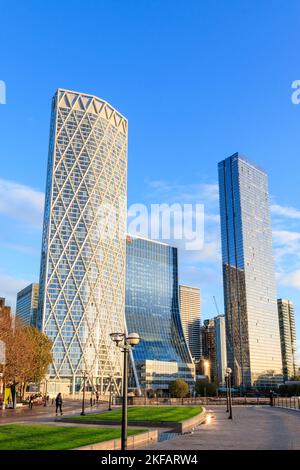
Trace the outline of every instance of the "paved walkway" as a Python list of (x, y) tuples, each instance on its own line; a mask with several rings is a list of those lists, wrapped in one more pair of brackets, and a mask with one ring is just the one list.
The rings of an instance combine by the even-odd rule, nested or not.
[[(0, 412), (0, 425), (7, 424), (31, 422), (33, 423), (54, 421), (56, 417), (55, 412), (55, 405), (52, 405), (51, 402), (45, 407), (42, 405), (34, 405), (32, 410), (28, 406), (24, 407), (15, 409), (8, 409), (4, 411), (2, 409)], [(79, 414), (82, 405), (80, 400), (70, 400), (66, 399), (68, 400), (64, 400), (63, 409), (63, 413), (68, 416), (74, 414)], [(101, 404), (91, 407), (89, 405), (86, 401), (86, 413), (92, 412), (94, 413), (106, 410), (108, 405), (106, 404)]]
[(146, 449), (179, 450), (247, 450), (263, 449), (267, 450), (300, 449), (300, 412), (263, 406), (238, 406), (233, 408), (233, 420), (228, 420), (228, 415), (223, 407), (215, 407), (207, 408), (207, 413), (210, 409), (213, 417), (209, 423), (201, 425), (192, 433), (177, 437), (173, 440), (161, 442)]

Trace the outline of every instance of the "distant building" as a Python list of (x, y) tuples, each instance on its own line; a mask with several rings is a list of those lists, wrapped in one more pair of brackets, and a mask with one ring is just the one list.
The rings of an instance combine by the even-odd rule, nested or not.
[(215, 323), (214, 319), (208, 319), (204, 321), (204, 322), (201, 328), (202, 346), (202, 353), (204, 360), (208, 360), (210, 362), (211, 380), (215, 380), (216, 376), (216, 358), (215, 335)]
[(35, 326), (36, 324), (38, 307), (39, 285), (38, 283), (32, 283), (17, 293), (16, 315), (23, 323), (27, 325), (31, 325)]
[(272, 236), (269, 201), (268, 176), (264, 171), (237, 153), (221, 161), (218, 166), (219, 179), (222, 251), (224, 296), (226, 325), (228, 365), (232, 369), (234, 385), (244, 387), (253, 387), (268, 388), (278, 385), (283, 382), (279, 327), (276, 299), (275, 271), (272, 249)]
[(216, 374), (219, 384), (225, 384), (225, 377), (227, 365), (226, 335), (225, 320), (225, 315), (219, 315), (214, 318), (215, 332), (215, 349), (216, 365), (215, 363), (216, 369)]
[(277, 299), (278, 308), (279, 322), (281, 343), (282, 359), (284, 379), (288, 380), (297, 375), (296, 354), (296, 338), (295, 319), (294, 308), (293, 304), (290, 300), (282, 299)]
[(12, 322), (11, 307), (6, 305), (5, 302), (5, 298), (1, 297), (0, 298), (0, 325), (2, 321), (3, 322), (10, 322), (10, 326)]
[(201, 328), (200, 297), (200, 290), (201, 289), (184, 285), (179, 285), (180, 313), (184, 334), (190, 350), (192, 356), (195, 360), (199, 360), (201, 356)]
[(178, 378), (184, 379), (192, 389), (194, 385), (195, 368), (184, 335), (180, 318), (178, 291), (178, 271), (177, 248), (158, 242), (136, 237), (127, 236), (126, 263), (126, 323), (128, 332), (136, 332), (141, 336), (141, 341), (132, 351), (132, 365), (131, 384), (140, 390), (146, 392), (151, 389), (168, 391), (170, 383)]

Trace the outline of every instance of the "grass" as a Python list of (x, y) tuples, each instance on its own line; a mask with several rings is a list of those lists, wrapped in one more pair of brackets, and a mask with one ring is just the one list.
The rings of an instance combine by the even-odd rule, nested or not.
[[(198, 406), (145, 406), (128, 407), (128, 421), (137, 421), (170, 422), (179, 422), (195, 416), (202, 412), (202, 407)], [(111, 411), (97, 414), (91, 414), (84, 416), (77, 416), (75, 419), (82, 421), (87, 420), (121, 421), (121, 416), (122, 412), (121, 409), (116, 409)]]
[[(120, 438), (120, 430), (112, 428), (92, 428), (57, 426), (13, 424), (15, 425), (6, 425), (0, 426), (0, 450), (65, 450), (99, 442), (107, 441), (111, 439)], [(128, 435), (139, 434), (143, 430), (128, 430)]]

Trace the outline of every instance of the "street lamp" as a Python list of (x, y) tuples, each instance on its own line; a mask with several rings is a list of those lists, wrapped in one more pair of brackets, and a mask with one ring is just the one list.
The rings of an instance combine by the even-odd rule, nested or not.
[(110, 376), (109, 379), (109, 406), (108, 411), (112, 411), (112, 376)]
[(226, 393), (226, 412), (229, 412), (229, 394), (228, 379), (228, 375), (226, 372), (225, 377)]
[(229, 414), (228, 419), (232, 419), (232, 402), (231, 385), (231, 379), (232, 369), (228, 367), (226, 370), (227, 375), (228, 387), (229, 406)]
[(85, 416), (85, 393), (86, 377), (86, 371), (81, 372), (83, 373), (83, 391), (82, 404), (82, 408), (81, 415), (84, 416)]
[(45, 379), (45, 396), (44, 407), (48, 406), (47, 405), (47, 387), (48, 381), (46, 377)]
[(121, 440), (121, 450), (126, 450), (127, 446), (127, 407), (128, 385), (128, 354), (131, 349), (135, 346), (139, 344), (140, 340), (140, 336), (136, 333), (131, 333), (126, 336), (126, 333), (111, 333), (110, 336), (112, 340), (116, 343), (116, 346), (120, 348), (124, 354), (123, 377), (123, 389), (122, 412), (122, 417)]

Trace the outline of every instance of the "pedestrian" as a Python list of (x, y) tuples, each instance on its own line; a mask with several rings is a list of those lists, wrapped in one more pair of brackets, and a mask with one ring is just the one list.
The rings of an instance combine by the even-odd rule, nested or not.
[(62, 402), (62, 397), (61, 393), (57, 393), (59, 394), (57, 395), (55, 400), (56, 406), (56, 417), (58, 414), (58, 410), (59, 410), (61, 415), (63, 415), (62, 408), (63, 400)]
[(99, 394), (97, 390), (96, 395), (96, 402), (98, 406), (99, 397)]
[(29, 409), (32, 409), (33, 407), (33, 397), (34, 396), (30, 395), (29, 400)]

